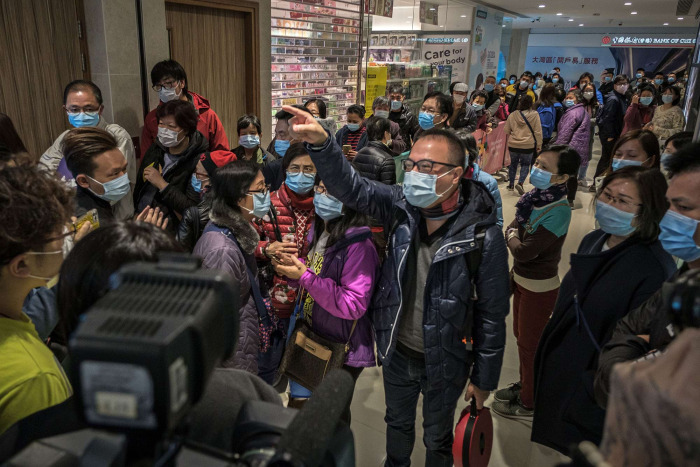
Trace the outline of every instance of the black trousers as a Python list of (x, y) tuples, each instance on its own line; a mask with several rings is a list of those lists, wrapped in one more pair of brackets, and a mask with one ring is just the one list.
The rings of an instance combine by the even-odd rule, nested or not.
[(598, 177), (604, 173), (608, 169), (613, 154), (612, 153), (613, 148), (618, 138), (613, 138), (613, 141), (607, 141), (608, 137), (602, 137), (601, 135), (600, 139), (602, 147), (601, 157), (597, 165), (594, 177)]

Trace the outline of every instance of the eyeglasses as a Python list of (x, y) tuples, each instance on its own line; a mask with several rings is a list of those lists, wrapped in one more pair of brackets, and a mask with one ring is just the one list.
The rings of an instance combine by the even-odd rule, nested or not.
[(419, 161), (414, 161), (410, 159), (407, 159), (402, 162), (403, 171), (408, 172), (412, 171), (414, 167), (418, 166), (418, 171), (421, 173), (427, 174), (432, 172), (435, 164), (443, 166), (455, 168), (459, 166), (451, 164), (433, 161), (428, 159), (424, 159)]
[(172, 80), (173, 81), (168, 81), (162, 84), (163, 85), (159, 84), (152, 86), (152, 89), (157, 92), (160, 92), (164, 87), (168, 89), (171, 89), (176, 86), (179, 82), (180, 81), (176, 81)]
[(292, 166), (287, 169), (287, 173), (295, 175), (300, 173), (301, 171), (306, 176), (312, 177), (316, 177), (316, 172), (314, 167), (303, 167), (303, 169), (295, 166)]
[(619, 204), (620, 206), (624, 206), (629, 208), (640, 207), (643, 205), (641, 204), (633, 203), (625, 200), (621, 198), (613, 196), (608, 190), (602, 192), (600, 196), (602, 200), (610, 204)]
[(250, 190), (246, 193), (249, 194), (260, 193), (264, 195), (266, 195), (270, 190), (270, 185), (267, 185), (267, 184), (260, 190)]

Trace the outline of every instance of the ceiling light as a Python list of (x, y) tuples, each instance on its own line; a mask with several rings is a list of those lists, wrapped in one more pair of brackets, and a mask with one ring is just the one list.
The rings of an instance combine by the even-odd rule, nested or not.
[(580, 26), (578, 27), (581, 27), (585, 25), (582, 23), (578, 25)]
[(538, 6), (540, 7), (538, 8), (544, 8), (547, 6), (543, 4), (542, 4)]
[(435, 11), (435, 8), (431, 8), (428, 10), (432, 11)]
[(683, 20), (685, 18), (681, 17), (676, 18), (679, 20)]
[(632, 11), (631, 14), (632, 15), (637, 15), (637, 12), (636, 11)]
[(562, 13), (556, 13), (557, 16), (561, 16), (564, 14)]
[(572, 22), (575, 20), (571, 18), (567, 21)]
[(623, 4), (626, 6), (631, 6), (632, 4), (631, 2), (627, 2)]
[(463, 18), (466, 18), (466, 15), (462, 15), (459, 17)]

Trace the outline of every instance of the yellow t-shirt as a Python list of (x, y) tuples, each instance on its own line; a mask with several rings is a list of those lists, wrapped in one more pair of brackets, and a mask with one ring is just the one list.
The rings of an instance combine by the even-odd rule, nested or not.
[(50, 350), (40, 339), (31, 320), (23, 313), (22, 320), (17, 320), (0, 317), (0, 434), (20, 420), (34, 413), (60, 403), (72, 395), (72, 387), (62, 368)]

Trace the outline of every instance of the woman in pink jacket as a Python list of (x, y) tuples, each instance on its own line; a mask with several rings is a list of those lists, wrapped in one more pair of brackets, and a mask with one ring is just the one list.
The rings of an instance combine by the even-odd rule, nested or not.
[[(330, 340), (340, 343), (349, 342), (349, 350), (344, 367), (356, 381), (364, 368), (375, 366), (374, 339), (367, 310), (372, 296), (379, 264), (379, 259), (372, 237), (367, 216), (343, 207), (342, 203), (327, 193), (321, 182), (315, 189), (314, 201), (316, 218), (311, 234), (312, 240), (306, 263), (293, 256), (281, 259), (275, 266), (277, 273), (290, 279), (290, 286), (300, 286), (304, 293), (301, 298), (302, 312), (300, 319), (305, 319), (314, 332)], [(343, 419), (350, 423), (350, 402), (343, 413)], [(292, 406), (299, 406), (298, 401), (291, 401)]]

